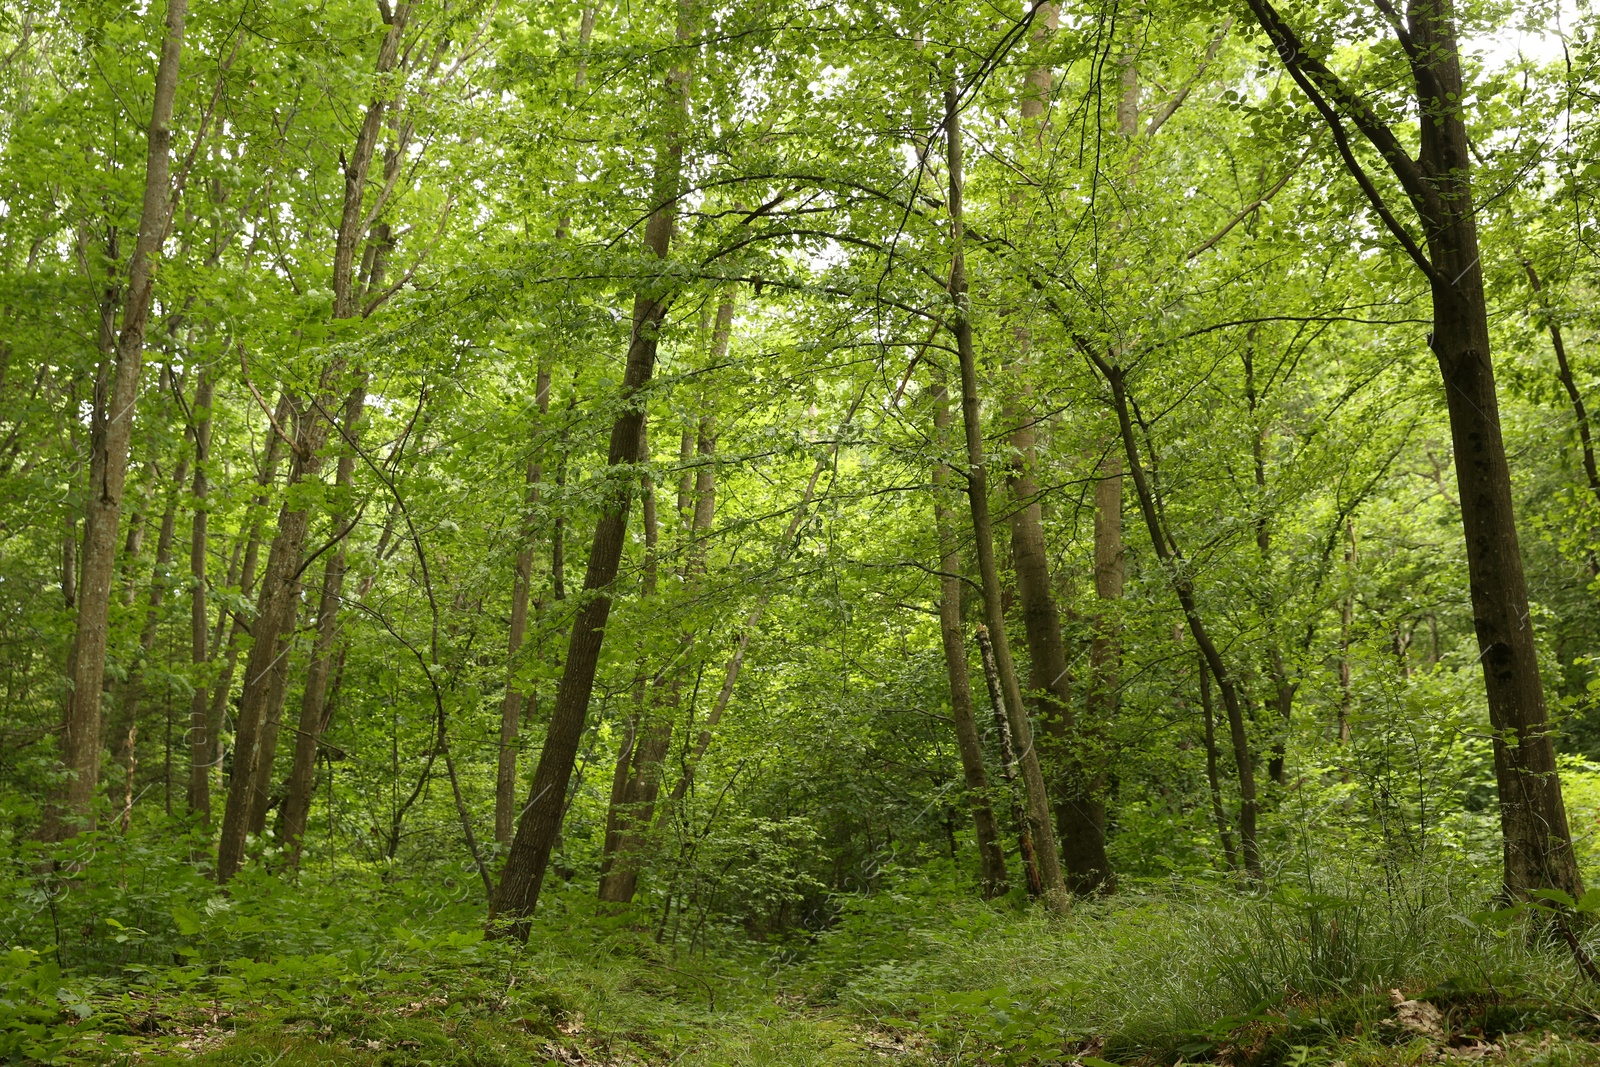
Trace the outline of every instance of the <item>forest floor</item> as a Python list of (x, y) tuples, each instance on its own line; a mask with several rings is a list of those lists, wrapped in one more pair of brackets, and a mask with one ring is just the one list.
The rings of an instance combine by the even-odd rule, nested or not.
[(358, 948), (355, 929), (326, 952), (229, 956), (232, 944), (201, 965), (127, 968), (115, 986), (103, 984), (67, 1053), (68, 1062), (207, 1067), (511, 1067), (668, 1067), (801, 1067), (867, 1064), (936, 1067), (1221, 1063), (1237, 1067), (1385, 1067), (1406, 1064), (1600, 1065), (1600, 991), (1583, 981), (1563, 946), (1451, 909), (1449, 900), (1384, 912), (1358, 899), (1278, 894), (1265, 900), (1190, 888), (1186, 893), (1124, 894), (1057, 920), (1011, 907), (886, 892), (855, 902), (823, 932), (779, 943), (732, 929), (672, 950), (635, 916), (600, 916), (577, 893), (551, 898), (526, 948), (483, 939), (475, 929), (394, 930), (389, 952)]
[[(190, 1005), (166, 1015), (159, 998), (131, 1002), (122, 1047), (101, 1062), (208, 1067), (309, 1067), (332, 1064), (354, 1067), (426, 1067), (515, 1064), (602, 1067), (822, 1067), (826, 1065), (970, 1065), (1182, 1063), (1183, 1054), (1107, 1050), (1105, 1038), (1072, 1038), (1059, 1032), (1004, 1034), (1014, 1015), (1001, 1006), (984, 1018), (931, 1020), (930, 1024), (809, 1002), (790, 993), (710, 1007), (705, 977), (686, 982), (687, 972), (640, 977), (591, 972), (589, 980), (512, 996), (513, 989), (493, 990), (482, 972), (443, 970), (382, 994), (354, 993), (307, 1004), (256, 1005), (237, 1014)], [(1366, 997), (1324, 1002), (1317, 1027), (1306, 1027), (1307, 1009), (1257, 1013), (1255, 1019), (1223, 1019), (1189, 1051), (1196, 1060), (1254, 1067), (1374, 1067), (1436, 1063), (1564, 1067), (1600, 1063), (1595, 1022), (1552, 1011), (1551, 1003), (1434, 995), (1439, 1002), (1408, 1000), (1396, 1010)]]

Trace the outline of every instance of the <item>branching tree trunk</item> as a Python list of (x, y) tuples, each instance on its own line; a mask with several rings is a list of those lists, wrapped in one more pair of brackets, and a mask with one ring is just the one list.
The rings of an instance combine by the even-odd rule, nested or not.
[[(263, 785), (270, 782), (276, 736), (271, 714), (284, 689), (274, 686), (276, 671), (287, 669), (287, 638), (291, 633), (299, 591), (300, 563), (311, 515), (310, 509), (289, 499), (280, 510), (279, 523), (264, 576), (237, 719), (233, 770), (219, 847), (217, 871), (219, 883), (229, 880), (242, 862), (247, 831), (259, 827), (268, 799)], [(365, 236), (364, 199), (368, 175), (388, 105), (384, 81), (398, 66), (411, 4), (381, 8), (386, 28), (375, 62), (375, 82), (379, 88), (369, 100), (349, 159), (344, 168), (344, 197), (333, 257), (333, 319), (353, 319), (361, 312), (361, 289), (355, 273), (356, 251)], [(292, 486), (319, 476), (323, 460), (321, 453), (331, 429), (326, 411), (335, 402), (329, 394), (345, 373), (343, 357), (335, 357), (324, 367), (313, 399), (303, 404), (296, 422), (295, 455), (288, 482)]]
[[(1578, 897), (1582, 883), (1572, 846), (1539, 671), (1492, 362), (1464, 109), (1466, 99), (1455, 27), (1445, 0), (1409, 0), (1404, 15), (1383, 4), (1412, 73), (1414, 102), (1420, 115), (1418, 156), (1413, 160), (1389, 124), (1314, 53), (1268, 0), (1247, 1), (1291, 77), (1322, 115), (1345, 165), (1386, 227), (1430, 284), (1434, 325), (1430, 343), (1442, 375), (1451, 430), (1475, 626), (1490, 715), (1502, 830), (1505, 889), (1514, 898), (1552, 887)], [(1420, 244), (1364, 170), (1349, 136), (1347, 122), (1355, 126), (1402, 187), (1423, 236)]]

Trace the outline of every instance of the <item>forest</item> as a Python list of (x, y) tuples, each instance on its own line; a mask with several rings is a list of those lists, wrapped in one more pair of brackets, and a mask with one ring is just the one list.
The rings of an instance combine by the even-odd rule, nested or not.
[(1600, 1063), (1600, 391), (1600, 14), (1576, 0), (3, 0), (0, 4), (0, 1063), (120, 1065), (1133, 1067)]

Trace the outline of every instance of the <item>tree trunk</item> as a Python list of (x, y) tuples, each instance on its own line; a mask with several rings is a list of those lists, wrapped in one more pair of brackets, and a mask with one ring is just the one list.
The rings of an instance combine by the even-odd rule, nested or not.
[(1104, 805), (1093, 789), (1093, 778), (1085, 766), (1083, 744), (1071, 703), (1070, 680), (1062, 639), (1059, 614), (1052, 591), (1037, 487), (1032, 472), (1035, 456), (1035, 434), (1031, 419), (1024, 414), (1009, 438), (1012, 451), (1009, 481), (1016, 505), (1010, 518), (1012, 559), (1031, 666), (1030, 690), (1035, 700), (1036, 715), (1049, 745), (1047, 751), (1054, 765), (1056, 826), (1061, 834), (1061, 858), (1068, 888), (1079, 895), (1110, 887), (1111, 874), (1104, 844)]
[[(261, 742), (273, 739), (267, 729), (279, 689), (274, 678), (286, 665), (299, 596), (300, 583), (298, 571), (310, 517), (309, 508), (289, 497), (280, 508), (277, 532), (270, 549), (251, 629), (253, 640), (248, 658), (236, 718), (232, 769), (218, 852), (217, 880), (222, 884), (231, 878), (243, 862), (245, 839), (258, 803), (264, 812), (266, 796), (256, 796), (263, 763), (269, 775), (274, 753), (265, 749)], [(327, 423), (308, 407), (300, 412), (289, 482), (291, 487), (316, 476), (322, 464), (321, 450), (327, 435)]]
[(1198, 660), (1207, 766), (1207, 778), (1213, 814), (1228, 870), (1238, 870), (1238, 857), (1224, 804), (1220, 782), (1218, 752), (1215, 739), (1214, 712), (1210, 669), (1203, 655), (1199, 655)]
[(167, 588), (170, 582), (169, 570), (172, 560), (178, 498), (188, 480), (189, 460), (184, 455), (175, 471), (160, 525), (147, 600), (136, 657), (120, 687), (120, 706), (115, 720), (117, 733), (125, 736), (125, 746), (121, 754), (121, 762), (129, 768), (126, 793), (127, 798), (122, 818), (124, 831), (127, 826), (134, 792), (131, 769), (137, 762), (133, 751), (145, 693), (144, 673), (157, 638)]
[(1350, 651), (1350, 642), (1353, 620), (1354, 592), (1353, 584), (1357, 558), (1356, 534), (1353, 520), (1348, 520), (1346, 527), (1347, 542), (1345, 554), (1348, 587), (1341, 601), (1340, 653), (1339, 668), (1340, 700), (1336, 725), (1338, 742), (1343, 746), (1350, 738), (1350, 720), (1353, 707), (1352, 670)]
[[(209, 753), (208, 780), (213, 768), (219, 768), (223, 761), (221, 729), (236, 667), (240, 640), (250, 630), (241, 613), (224, 608), (220, 612), (216, 634), (220, 637), (223, 621), (228, 620), (228, 633), (223, 664), (211, 694), (206, 723), (206, 742)], [(254, 593), (264, 512), (270, 500), (270, 493), (281, 457), (283, 440), (268, 424), (266, 449), (257, 478), (260, 489), (252, 501), (247, 519), (242, 565), (238, 575), (240, 597), (247, 598)], [(291, 397), (285, 391), (277, 403), (271, 422), (279, 426), (287, 424), (293, 413)]]
[(279, 640), (279, 653), (271, 664), (267, 694), (256, 749), (247, 820), (247, 835), (259, 837), (264, 834), (267, 815), (274, 803), (273, 786), (277, 751), (292, 662), (301, 598), (298, 582), (285, 629)]
[(1007, 784), (1007, 795), (1010, 803), (1012, 820), (1018, 835), (1019, 859), (1023, 867), (1029, 897), (1037, 899), (1045, 894), (1045, 886), (1034, 843), (1030, 820), (1017, 793), (1017, 782), (1020, 772), (1010, 726), (1011, 718), (1007, 710), (1005, 694), (988, 628), (981, 623), (975, 630), (995, 722), (1001, 761), (1002, 776)]
[[(1507, 894), (1520, 899), (1540, 888), (1556, 888), (1578, 897), (1583, 886), (1572, 847), (1541, 683), (1498, 408), (1472, 189), (1471, 158), (1463, 112), (1464, 89), (1455, 27), (1443, 0), (1410, 0), (1400, 41), (1411, 68), (1420, 121), (1418, 159), (1410, 159), (1389, 127), (1305, 47), (1268, 0), (1248, 0), (1285, 66), (1331, 128), (1346, 164), (1385, 225), (1430, 282), (1434, 327), (1430, 342), (1441, 371), (1450, 423), (1475, 625), (1491, 723), (1503, 838), (1504, 883)], [(1346, 114), (1374, 147), (1406, 192), (1423, 234), (1426, 251), (1400, 222), (1349, 150), (1344, 125)]]
[[(347, 504), (332, 516), (331, 529), (340, 542), (328, 551), (317, 614), (317, 630), (296, 729), (294, 755), (288, 783), (283, 816), (284, 862), (290, 868), (298, 866), (314, 788), (318, 746), (329, 721), (328, 686), (337, 641), (339, 613), (347, 564), (348, 527), (352, 524)], [(344, 433), (352, 442), (359, 441), (361, 420), (366, 398), (365, 382), (357, 385), (347, 397), (343, 418)], [(340, 499), (347, 502), (353, 488), (356, 457), (348, 444), (338, 460), (334, 488)]]
[[(661, 730), (661, 716), (653, 711), (646, 661), (640, 659), (635, 684), (635, 705), (623, 750), (619, 755), (607, 817), (607, 832), (603, 848), (598, 899), (608, 904), (626, 904), (634, 897), (642, 837), (634, 831), (637, 825), (648, 826), (649, 813), (637, 810), (643, 802), (653, 806), (659, 784), (660, 763), (670, 738), (670, 719), (666, 719), (667, 730)], [(641, 601), (647, 602), (657, 594), (659, 526), (654, 483), (648, 469), (651, 457), (647, 419), (641, 424), (638, 462), (644, 469), (640, 476), (641, 515), (645, 544), (640, 593)]]
[(192, 519), (190, 551), (191, 611), (191, 661), (194, 671), (194, 690), (192, 694), (187, 738), (190, 754), (186, 799), (188, 811), (200, 815), (203, 825), (209, 825), (210, 813), (209, 765), (212, 759), (208, 745), (207, 713), (209, 701), (205, 675), (208, 661), (208, 618), (206, 592), (206, 558), (208, 535), (208, 466), (212, 431), (211, 409), (215, 384), (209, 369), (201, 367), (194, 401), (195, 439), (193, 486), (194, 512)]
[(1268, 700), (1277, 713), (1279, 721), (1270, 751), (1268, 766), (1270, 778), (1278, 785), (1286, 785), (1286, 746), (1292, 722), (1293, 703), (1298, 684), (1290, 680), (1278, 636), (1277, 601), (1273, 588), (1271, 527), (1267, 513), (1266, 446), (1268, 440), (1266, 427), (1262, 425), (1260, 407), (1264, 397), (1257, 387), (1254, 370), (1256, 331), (1252, 326), (1242, 352), (1245, 394), (1250, 419), (1253, 468), (1256, 496), (1254, 526), (1261, 570), (1257, 597), (1266, 631), (1267, 666), (1273, 689)]
[(44, 837), (58, 840), (92, 824), (101, 752), (101, 702), (118, 529), (142, 365), (144, 342), (159, 256), (171, 210), (170, 165), (171, 128), (188, 0), (168, 0), (147, 137), (147, 163), (138, 235), (129, 264), (121, 332), (116, 344), (116, 367), (109, 394), (102, 434), (97, 434), (86, 506), (78, 616), (72, 654), (72, 691), (66, 705), (62, 743), (62, 759), (67, 781), (45, 812)]
[[(520, 546), (515, 560), (512, 605), (508, 639), (506, 691), (502, 700), (496, 782), (495, 840), (502, 848), (510, 844), (515, 825), (517, 797), (517, 740), (525, 695), (516, 684), (517, 660), (526, 632), (531, 592), (536, 514), (540, 502), (542, 467), (539, 447), (536, 442), (528, 462), (526, 476), (526, 512), (522, 525)], [(548, 412), (551, 371), (547, 360), (537, 369), (535, 394), (541, 434)]]
[[(979, 858), (980, 885), (985, 900), (1004, 894), (1010, 878), (995, 818), (989, 781), (972, 701), (961, 611), (962, 587), (958, 538), (945, 500), (950, 490), (950, 466), (941, 459), (933, 470), (935, 524), (940, 550), (940, 628), (957, 746), (963, 769)], [(943, 453), (951, 424), (947, 388), (941, 375), (932, 386), (936, 443)]]
[[(659, 333), (672, 295), (658, 280), (639, 289), (634, 300), (631, 337), (621, 389), (621, 408), (612, 428), (608, 452), (608, 485), (591, 545), (584, 583), (584, 599), (575, 616), (546, 739), (535, 772), (529, 802), (522, 810), (490, 914), (491, 931), (499, 918), (509, 919), (511, 935), (525, 941), (548, 862), (565, 811), (567, 791), (586, 720), (587, 709), (611, 604), (610, 589), (619, 568), (633, 492), (632, 478), (622, 473), (637, 461), (644, 433), (644, 408), (639, 394), (653, 376)], [(646, 223), (645, 246), (658, 260), (666, 260), (674, 227), (681, 181), (684, 127), (688, 117), (688, 71), (675, 67), (666, 78), (664, 148), (658, 155), (652, 185), (658, 207)], [(687, 35), (687, 26), (679, 24), (680, 41)]]
[(1188, 571), (1188, 563), (1162, 522), (1154, 496), (1142, 464), (1132, 426), (1122, 369), (1091, 353), (1090, 356), (1110, 384), (1126, 458), (1152, 544), (1183, 610), (1190, 632), (1220, 688), (1227, 713), (1240, 786), (1239, 828), (1245, 868), (1255, 881), (1263, 876), (1256, 835), (1257, 795), (1243, 709), (1236, 686), (1198, 612)]
[(1531, 260), (1524, 258), (1522, 263), (1533, 291), (1541, 306), (1557, 363), (1558, 380), (1566, 393), (1573, 412), (1579, 436), (1581, 458), (1589, 489), (1600, 500), (1600, 470), (1597, 466), (1590, 423), (1585, 404), (1570, 367), (1560, 322), (1553, 310)]
[(952, 316), (961, 369), (963, 418), (968, 458), (968, 492), (978, 564), (984, 590), (985, 612), (1007, 707), (1013, 740), (1018, 748), (1027, 797), (1027, 816), (1039, 865), (1046, 904), (1052, 911), (1063, 912), (1070, 906), (1051, 818), (1049, 799), (1005, 634), (999, 577), (995, 564), (969, 304), (963, 254), (962, 175), (962, 146), (956, 90), (951, 85), (945, 89), (945, 125), (947, 135), (950, 215), (953, 251), (949, 290), (954, 305)]

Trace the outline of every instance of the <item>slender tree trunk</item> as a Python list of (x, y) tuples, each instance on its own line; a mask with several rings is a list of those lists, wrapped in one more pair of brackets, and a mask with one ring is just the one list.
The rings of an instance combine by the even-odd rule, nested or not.
[(1350, 642), (1353, 620), (1354, 591), (1353, 584), (1357, 560), (1357, 542), (1353, 520), (1348, 520), (1346, 527), (1347, 543), (1345, 551), (1345, 559), (1348, 577), (1347, 581), (1351, 584), (1341, 601), (1340, 653), (1339, 664), (1340, 698), (1337, 721), (1337, 739), (1342, 746), (1350, 740), (1350, 720), (1353, 707), (1352, 670), (1350, 651)]
[(1215, 738), (1214, 711), (1210, 669), (1204, 655), (1200, 653), (1198, 660), (1207, 766), (1207, 777), (1213, 815), (1228, 870), (1238, 870), (1238, 857), (1224, 804), (1220, 781), (1218, 752)]
[[(642, 838), (634, 832), (636, 825), (648, 825), (649, 814), (638, 809), (647, 802), (652, 808), (659, 785), (660, 764), (670, 738), (670, 719), (666, 719), (667, 731), (661, 729), (661, 716), (653, 709), (646, 661), (640, 659), (635, 686), (635, 704), (623, 752), (619, 753), (618, 766), (608, 807), (607, 832), (602, 855), (599, 900), (612, 904), (626, 904), (632, 899), (636, 884)], [(640, 430), (639, 464), (646, 469), (640, 475), (641, 516), (645, 542), (640, 595), (645, 602), (655, 597), (658, 588), (659, 528), (654, 482), (647, 469), (651, 459), (647, 418)]]
[(109, 624), (109, 611), (118, 530), (143, 358), (143, 349), (158, 260), (171, 209), (170, 164), (171, 126), (187, 10), (187, 0), (167, 0), (164, 35), (157, 66), (150, 123), (147, 132), (147, 161), (138, 237), (129, 263), (121, 332), (116, 345), (116, 367), (105, 411), (104, 433), (98, 433), (87, 501), (77, 626), (74, 638), (72, 692), (67, 704), (62, 739), (62, 762), (68, 774), (65, 785), (47, 808), (42, 836), (58, 840), (92, 824), (101, 752), (101, 702)]
[(972, 333), (963, 254), (962, 177), (962, 146), (956, 89), (951, 85), (945, 89), (945, 124), (948, 147), (949, 199), (953, 250), (949, 289), (954, 306), (952, 316), (961, 369), (963, 418), (968, 458), (968, 491), (978, 566), (984, 590), (985, 612), (1001, 679), (1014, 742), (1017, 747), (1027, 796), (1027, 815), (1040, 870), (1046, 904), (1053, 911), (1064, 911), (1070, 906), (1052, 822), (1049, 799), (1005, 634), (999, 577), (994, 555)]
[[(270, 729), (271, 714), (281, 691), (275, 677), (285, 670), (300, 591), (299, 567), (310, 518), (309, 508), (289, 497), (280, 508), (277, 529), (262, 578), (256, 614), (251, 626), (253, 641), (247, 661), (236, 719), (232, 769), (218, 852), (217, 881), (226, 883), (243, 863), (246, 836), (254, 820), (254, 809), (265, 810), (265, 796), (256, 796), (263, 763), (269, 776), (274, 754), (261, 742), (275, 740)], [(315, 477), (321, 466), (327, 426), (309, 407), (300, 412), (289, 482), (291, 486)]]
[(1271, 527), (1267, 513), (1266, 448), (1268, 438), (1260, 410), (1263, 397), (1257, 386), (1254, 371), (1256, 332), (1253, 326), (1248, 334), (1242, 354), (1246, 403), (1251, 422), (1253, 471), (1257, 497), (1253, 522), (1261, 571), (1257, 596), (1266, 630), (1266, 649), (1268, 672), (1274, 686), (1268, 699), (1277, 713), (1279, 721), (1271, 747), (1268, 764), (1269, 776), (1278, 785), (1286, 785), (1286, 746), (1292, 723), (1293, 703), (1298, 684), (1290, 680), (1278, 636), (1277, 601), (1273, 588)]
[[(950, 466), (941, 459), (933, 468), (934, 512), (941, 562), (940, 628), (957, 746), (963, 768), (969, 807), (973, 818), (982, 892), (986, 900), (1007, 892), (1009, 876), (997, 826), (983, 750), (973, 708), (961, 611), (962, 585), (957, 534), (945, 500), (950, 490)], [(941, 375), (932, 388), (936, 439), (942, 454), (951, 423), (946, 386)]]
[(981, 623), (976, 629), (976, 636), (994, 717), (1001, 760), (1002, 776), (1006, 782), (1012, 820), (1018, 835), (1019, 855), (1029, 896), (1036, 899), (1045, 894), (1045, 884), (1039, 863), (1032, 832), (1032, 826), (1022, 801), (1018, 795), (1017, 782), (1020, 770), (1010, 726), (1013, 717), (1008, 713), (1005, 694), (988, 628)]
[(209, 368), (201, 367), (194, 401), (195, 439), (193, 488), (194, 506), (190, 540), (191, 657), (194, 679), (187, 736), (190, 758), (186, 800), (189, 812), (200, 815), (203, 824), (210, 824), (209, 762), (207, 715), (209, 700), (206, 680), (209, 623), (206, 593), (206, 559), (208, 532), (209, 487), (207, 469), (210, 453), (214, 383)]
[(1188, 574), (1188, 563), (1164, 526), (1140, 457), (1132, 425), (1122, 369), (1091, 353), (1091, 357), (1110, 384), (1129, 470), (1152, 543), (1183, 610), (1190, 632), (1221, 690), (1228, 720), (1240, 786), (1240, 808), (1239, 827), (1244, 864), (1252, 879), (1260, 880), (1262, 870), (1256, 835), (1258, 802), (1244, 714), (1237, 688), (1199, 614)]
[[(292, 500), (284, 503), (263, 581), (237, 719), (234, 763), (218, 856), (218, 881), (227, 882), (242, 864), (246, 833), (264, 821), (276, 743), (275, 707), (281, 715), (281, 699), (287, 683), (287, 661), (298, 599), (300, 562), (311, 515), (307, 507), (295, 507)], [(360, 285), (355, 273), (356, 251), (365, 237), (363, 207), (369, 169), (378, 141), (388, 100), (376, 94), (369, 101), (344, 173), (343, 203), (333, 256), (333, 319), (354, 319), (360, 312)], [(336, 357), (323, 370), (317, 388), (319, 398), (305, 405), (297, 421), (294, 462), (288, 479), (291, 486), (318, 476), (330, 427), (320, 411), (332, 405), (327, 393), (344, 373), (344, 359)], [(411, 4), (401, 3), (383, 12), (386, 29), (373, 68), (380, 83), (397, 68)]]
[(247, 835), (259, 837), (264, 833), (267, 816), (274, 803), (273, 779), (275, 774), (277, 750), (293, 658), (301, 595), (297, 587), (291, 606), (285, 630), (279, 639), (279, 651), (270, 668), (268, 689), (257, 744), (247, 817)]
[(1597, 466), (1590, 422), (1584, 401), (1578, 388), (1570, 366), (1560, 322), (1554, 313), (1539, 277), (1530, 259), (1523, 258), (1522, 262), (1532, 289), (1541, 306), (1557, 363), (1558, 379), (1567, 395), (1578, 430), (1581, 456), (1588, 486), (1596, 498), (1600, 500), (1600, 470)]
[[(247, 599), (254, 593), (263, 521), (283, 449), (283, 439), (269, 427), (266, 437), (266, 447), (257, 479), (260, 490), (252, 500), (244, 537), (243, 561), (238, 576), (240, 596)], [(241, 636), (251, 631), (242, 614), (224, 607), (220, 612), (216, 634), (220, 637), (223, 622), (228, 621), (228, 635), (223, 663), (210, 699), (206, 728), (206, 745), (211, 753), (208, 774), (223, 763), (222, 725), (236, 667)], [(271, 420), (278, 426), (289, 424), (293, 411), (291, 397), (285, 392), (278, 401)]]
[[(611, 820), (617, 833), (608, 833), (600, 889), (601, 900), (611, 903), (627, 903), (634, 896), (670, 748), (675, 710), (679, 703), (682, 667), (676, 666), (657, 676), (652, 686), (655, 711), (645, 702), (630, 737), (625, 772), (613, 794)], [(681, 472), (678, 490), (677, 511), (685, 543), (678, 575), (685, 583), (704, 571), (706, 543), (715, 515), (715, 419), (707, 410), (693, 431), (686, 428), (681, 435), (679, 454)], [(654, 493), (646, 478), (644, 497), (646, 550), (645, 595), (654, 596), (656, 582), (657, 538)], [(719, 302), (712, 331), (708, 363), (715, 368), (727, 355), (734, 311), (731, 292)], [(686, 647), (694, 642), (694, 633), (685, 632), (679, 640)], [(697, 454), (701, 460), (691, 473), (691, 462)]]
[[(526, 512), (522, 526), (520, 547), (515, 561), (512, 603), (508, 642), (506, 691), (502, 700), (496, 782), (495, 839), (502, 848), (509, 845), (514, 831), (517, 799), (517, 740), (522, 711), (527, 698), (516, 683), (517, 660), (526, 632), (531, 592), (536, 517), (541, 495), (542, 465), (538, 446), (536, 442), (528, 462), (526, 477)], [(536, 399), (540, 434), (544, 431), (548, 413), (551, 372), (548, 361), (539, 366), (536, 376)]]
[[(622, 407), (612, 428), (608, 452), (608, 487), (591, 546), (584, 584), (584, 599), (575, 616), (546, 739), (536, 768), (529, 803), (523, 808), (491, 910), (491, 930), (499, 917), (511, 920), (510, 933), (525, 941), (548, 861), (564, 815), (568, 787), (582, 734), (611, 602), (610, 587), (618, 572), (633, 491), (632, 479), (621, 472), (637, 461), (644, 432), (644, 408), (639, 394), (653, 376), (659, 334), (672, 295), (661, 282), (651, 282), (636, 292), (633, 310), (633, 326), (621, 390)], [(658, 156), (652, 184), (658, 206), (646, 223), (645, 246), (659, 260), (667, 259), (680, 191), (685, 128), (688, 118), (688, 69), (680, 66), (670, 71), (665, 84), (663, 149)], [(687, 37), (688, 26), (679, 24), (679, 41)]]
[[(609, 588), (617, 575), (633, 487), (615, 475), (596, 528), (584, 582), (584, 601), (574, 619), (564, 667), (544, 747), (535, 770), (531, 798), (522, 811), (490, 918), (511, 918), (513, 935), (525, 940), (550, 853), (560, 826), (568, 786), (586, 720), (587, 708), (611, 602)], [(622, 386), (624, 407), (612, 429), (607, 465), (613, 469), (631, 465), (638, 453), (643, 416), (636, 397), (653, 373), (658, 331), (666, 310), (666, 294), (642, 293), (635, 300), (633, 336)], [(671, 222), (670, 215), (653, 226), (659, 232), (651, 247), (664, 259)]]
[[(725, 665), (723, 681), (712, 707), (698, 735), (692, 752), (685, 757), (681, 774), (675, 783), (668, 802), (657, 818), (657, 829), (663, 829), (671, 811), (677, 809), (693, 786), (698, 766), (709, 750), (714, 734), (732, 698), (752, 637), (772, 596), (771, 588), (762, 593), (742, 624), (738, 644)], [(834, 436), (834, 444), (817, 460), (799, 504), (790, 519), (776, 554), (775, 565), (783, 563), (797, 545), (799, 532), (806, 518), (822, 474), (831, 467), (837, 456), (840, 441), (844, 438), (865, 395), (864, 390), (856, 396)]]
[[(329, 721), (328, 688), (338, 634), (338, 619), (347, 564), (348, 527), (353, 523), (346, 505), (332, 516), (332, 533), (340, 542), (328, 551), (317, 614), (317, 630), (295, 735), (294, 756), (287, 787), (283, 819), (284, 862), (291, 868), (298, 866), (312, 799), (318, 748)], [(344, 433), (353, 441), (358, 441), (366, 396), (365, 382), (356, 386), (347, 397), (343, 418)], [(355, 456), (347, 446), (339, 457), (334, 487), (341, 500), (348, 500), (354, 485)]]
[(131, 770), (137, 762), (133, 751), (145, 696), (144, 673), (155, 645), (170, 577), (178, 499), (188, 479), (189, 461), (186, 455), (180, 460), (173, 477), (158, 534), (156, 551), (136, 658), (120, 687), (120, 706), (115, 720), (118, 733), (125, 735), (125, 746), (120, 756), (128, 771), (125, 806), (122, 818), (123, 830), (127, 829), (134, 789)]
[[(1560, 323), (1552, 308), (1531, 260), (1524, 257), (1522, 261), (1532, 289), (1541, 306), (1557, 363), (1557, 376), (1567, 395), (1574, 415), (1579, 437), (1580, 452), (1589, 490), (1600, 501), (1600, 472), (1597, 468), (1590, 424), (1585, 404), (1571, 371)], [(1591, 578), (1600, 577), (1600, 556), (1591, 549), (1586, 555)]]

